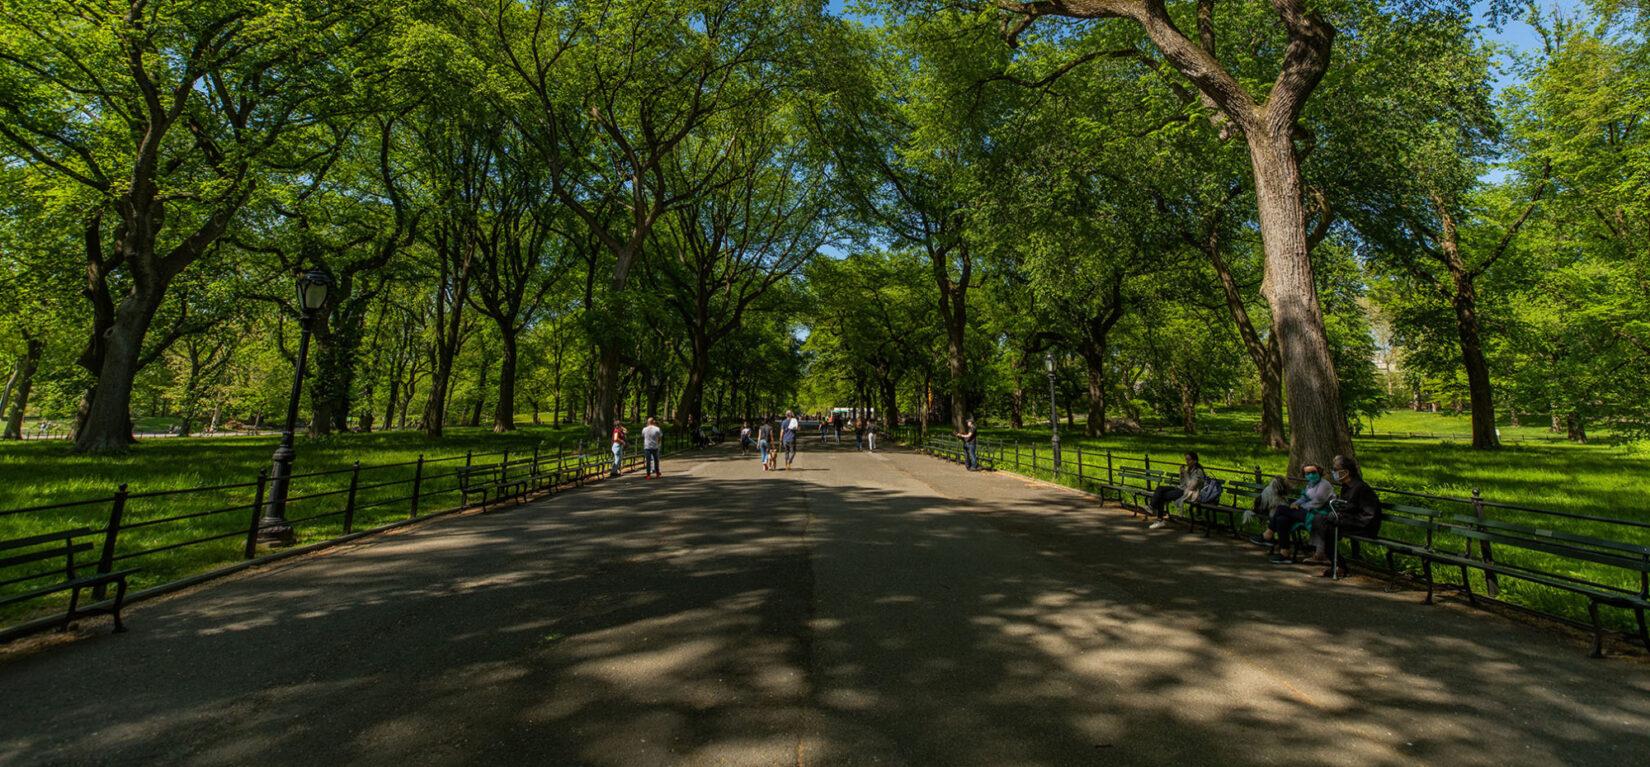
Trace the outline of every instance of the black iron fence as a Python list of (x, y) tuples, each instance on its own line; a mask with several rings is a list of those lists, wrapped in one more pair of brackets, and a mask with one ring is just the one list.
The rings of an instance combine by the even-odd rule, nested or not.
[[(1501, 604), (1580, 627), (1589, 627), (1589, 600), (1567, 585), (1637, 596), (1642, 602), (1650, 591), (1650, 522), (1538, 507), (1487, 499), (1475, 488), (1466, 497), (1377, 486), (1376, 491), (1390, 505), (1387, 515), (1412, 515), (1436, 521), (1431, 527), (1384, 525), (1381, 536), (1472, 559), (1492, 567), (1437, 568), (1430, 576), (1442, 585), (1459, 588), (1476, 599)], [(1051, 444), (983, 439), (977, 440), (976, 454), (983, 467), (1061, 484), (1105, 498), (1109, 490), (1161, 472), (1160, 482), (1175, 482), (1182, 459), (1087, 448), (1075, 443), (1064, 446), (1056, 464)], [(962, 462), (964, 445), (953, 437), (900, 426), (890, 430), (889, 436), (924, 453)], [(1204, 466), (1205, 472), (1229, 485), (1252, 489), (1270, 482), (1274, 475), (1260, 467)], [(1567, 583), (1558, 587), (1502, 577), (1502, 565)], [(1604, 618), (1609, 627), (1629, 632), (1637, 628), (1632, 617), (1614, 613)], [(1418, 559), (1396, 559), (1400, 576), (1417, 577), (1422, 567)], [(1505, 540), (1538, 542), (1538, 548), (1496, 545), (1498, 533), (1514, 533)], [(1254, 509), (1256, 521), (1248, 523), (1251, 532), (1260, 532), (1269, 509)], [(1385, 561), (1378, 558), (1361, 563), (1376, 569), (1385, 569)], [(1246, 507), (1253, 501), (1252, 494), (1239, 497)], [(1298, 484), (1303, 478), (1285, 478)]]
[[(109, 495), (63, 503), (0, 511), (0, 539), (14, 539), (75, 528), (89, 528), (95, 546), (96, 562), (85, 569), (105, 573), (127, 568), (141, 568), (132, 580), (139, 589), (191, 583), (274, 558), (375, 533), (434, 516), (484, 506), (518, 503), (607, 476), (614, 460), (604, 445), (586, 450), (522, 450), (459, 454), (369, 466), (358, 461), (344, 468), (293, 474), (285, 507), (285, 521), (293, 530), (296, 546), (272, 551), (257, 544), (264, 521), (269, 482), (267, 468), (249, 481), (183, 489), (142, 492), (123, 483)], [(43, 561), (35, 568), (1, 574), (0, 599), (63, 577), (62, 565)], [(36, 601), (0, 614), (0, 625), (11, 624), (63, 602)], [(661, 453), (676, 453), (691, 445), (686, 433), (666, 432)], [(643, 450), (634, 445), (625, 451), (621, 469), (632, 470), (643, 462)], [(0, 638), (28, 628), (32, 621), (0, 632)], [(100, 587), (92, 598), (104, 598)]]

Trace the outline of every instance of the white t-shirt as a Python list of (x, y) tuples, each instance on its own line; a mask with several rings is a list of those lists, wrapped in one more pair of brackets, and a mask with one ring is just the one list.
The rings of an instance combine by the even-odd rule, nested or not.
[(642, 434), (644, 442), (644, 449), (660, 449), (662, 438), (662, 429), (655, 425), (648, 425), (642, 430)]

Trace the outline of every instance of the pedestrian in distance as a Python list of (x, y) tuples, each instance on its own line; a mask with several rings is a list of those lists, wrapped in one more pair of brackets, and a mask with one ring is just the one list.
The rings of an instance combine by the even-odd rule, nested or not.
[(611, 449), (613, 460), (610, 477), (619, 477), (623, 458), (624, 449), (627, 444), (628, 433), (621, 420), (615, 420), (612, 435), (612, 444)]
[(750, 427), (748, 421), (741, 423), (740, 438), (740, 444), (741, 456), (746, 455), (753, 441)]
[(774, 454), (772, 437), (773, 433), (773, 425), (765, 420), (758, 429), (758, 444), (760, 452), (761, 463), (764, 471), (772, 470), (772, 458)]
[(649, 417), (642, 431), (644, 452), (644, 478), (657, 478), (661, 476), (660, 465), (660, 451), (662, 443), (662, 431), (655, 417)]
[(828, 429), (829, 423), (826, 419), (822, 417), (819, 424), (819, 434), (822, 445), (827, 442)]
[(863, 451), (866, 426), (863, 418), (854, 420), (853, 429), (856, 442), (856, 451)]
[(782, 425), (782, 433), (781, 437), (785, 453), (786, 470), (790, 471), (796, 454), (798, 433), (801, 424), (793, 411), (787, 410), (785, 419)]
[(867, 445), (870, 452), (874, 453), (876, 449), (876, 443), (877, 425), (875, 420), (867, 421), (865, 429)]
[(977, 453), (977, 430), (974, 419), (970, 418), (966, 420), (964, 430), (960, 432), (954, 432), (954, 436), (961, 441), (964, 449), (966, 467), (968, 471), (976, 471), (980, 469)]

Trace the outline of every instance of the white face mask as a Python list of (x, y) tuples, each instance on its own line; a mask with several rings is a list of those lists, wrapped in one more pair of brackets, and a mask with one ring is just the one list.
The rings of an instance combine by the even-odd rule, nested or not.
[(1346, 477), (1346, 472), (1339, 470), (1335, 470), (1333, 473), (1334, 480), (1338, 482), (1344, 481)]

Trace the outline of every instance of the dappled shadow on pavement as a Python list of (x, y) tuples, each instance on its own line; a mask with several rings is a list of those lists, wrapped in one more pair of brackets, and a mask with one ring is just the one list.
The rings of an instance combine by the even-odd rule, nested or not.
[(807, 443), (796, 472), (765, 473), (727, 448), (667, 463), (665, 479), (625, 478), (524, 507), (445, 521), (131, 611), (132, 632), (57, 646), (0, 662), (0, 764), (786, 764), (1491, 764), (1631, 763), (1650, 751), (1650, 675), (1627, 661), (1588, 662), (1581, 650), (1497, 619), (1422, 607), (1359, 582), (1330, 584), (1261, 567), (1252, 551), (1215, 540), (1153, 533), (1078, 496), (1005, 477), (974, 475), (920, 456), (856, 453)]

